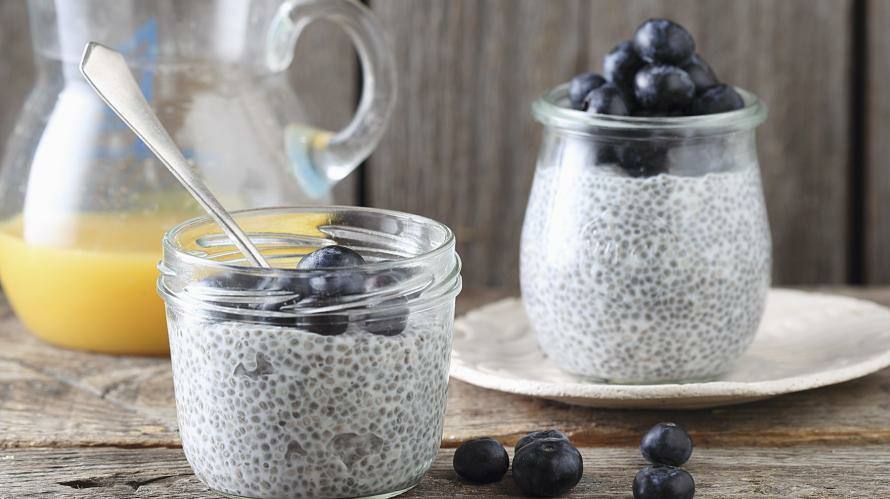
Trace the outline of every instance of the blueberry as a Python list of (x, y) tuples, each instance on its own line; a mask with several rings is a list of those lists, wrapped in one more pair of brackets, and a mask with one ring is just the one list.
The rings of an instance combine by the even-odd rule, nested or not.
[(569, 97), (571, 105), (574, 109), (581, 110), (584, 98), (593, 90), (601, 86), (606, 83), (605, 78), (593, 72), (578, 74), (571, 80), (569, 88)]
[(674, 423), (659, 423), (649, 430), (642, 439), (640, 447), (643, 457), (654, 464), (661, 464), (679, 466), (689, 460), (693, 450), (693, 443), (687, 432), (681, 427)]
[(580, 481), (583, 471), (583, 462), (580, 452), (566, 440), (561, 438), (542, 438), (526, 444), (514, 455), (513, 470), (513, 478), (523, 493), (536, 496), (556, 496), (564, 494), (570, 490)]
[(626, 116), (630, 114), (628, 105), (626, 101), (624, 92), (615, 85), (608, 83), (591, 91), (584, 99), (581, 109), (590, 114), (600, 114)]
[[(316, 314), (304, 315), (297, 318), (295, 325), (313, 333), (325, 336), (334, 336), (342, 334), (347, 330), (349, 321), (348, 316), (334, 313), (335, 314)], [(316, 308), (333, 305), (334, 301), (329, 298), (321, 296), (310, 296), (302, 300), (298, 304), (300, 308)]]
[(667, 171), (667, 147), (661, 144), (644, 140), (633, 141), (628, 139), (625, 143), (617, 147), (618, 165), (632, 177), (645, 177), (654, 176)]
[(397, 296), (379, 303), (375, 307), (387, 307), (385, 314), (372, 312), (365, 320), (364, 329), (369, 333), (380, 336), (394, 336), (403, 332), (407, 325), (409, 311), (406, 306), (408, 301), (406, 297), (401, 296)]
[(691, 103), (688, 110), (688, 115), (703, 115), (721, 113), (740, 109), (744, 107), (744, 101), (734, 88), (728, 85), (720, 84), (709, 89), (696, 97)]
[(603, 63), (603, 73), (606, 79), (624, 90), (629, 94), (633, 94), (634, 77), (637, 71), (645, 64), (635, 52), (632, 41), (624, 41), (612, 49), (605, 57)]
[(453, 457), (453, 466), (456, 473), (461, 477), (472, 482), (483, 483), (493, 483), (501, 480), (509, 468), (509, 459), (506, 449), (497, 441), (491, 438), (486, 437), (465, 442), (457, 448)]
[(409, 277), (409, 273), (402, 269), (388, 269), (386, 270), (370, 272), (365, 275), (364, 290), (367, 293), (393, 287), (405, 280)]
[(520, 439), (516, 444), (514, 448), (514, 452), (518, 452), (523, 447), (535, 441), (546, 438), (555, 438), (569, 441), (568, 437), (562, 432), (555, 429), (540, 431), (529, 433)]
[(720, 83), (713, 70), (706, 61), (697, 54), (694, 54), (688, 61), (680, 66), (682, 70), (686, 71), (695, 86), (695, 91), (699, 94), (712, 87)]
[[(382, 314), (377, 313), (372, 309), (365, 320), (364, 329), (369, 333), (382, 336), (394, 336), (402, 333), (407, 325), (409, 311), (406, 306), (396, 307), (400, 305), (407, 305), (408, 299), (404, 296), (395, 296), (376, 304), (374, 308), (385, 307), (395, 307)], [(367, 275), (365, 279), (364, 290), (367, 293), (391, 288), (408, 278), (407, 273), (399, 269), (392, 269)]]
[(349, 248), (338, 245), (331, 245), (319, 249), (303, 257), (298, 264), (297, 269), (317, 269), (340, 268), (360, 266), (365, 263), (363, 257), (355, 251)]
[(303, 257), (296, 268), (305, 270), (314, 269), (330, 269), (329, 271), (308, 277), (310, 292), (314, 294), (328, 297), (361, 293), (365, 289), (364, 276), (359, 272), (350, 268), (359, 266), (365, 263), (363, 257), (358, 253), (343, 246), (335, 245), (323, 247)]
[(308, 280), (310, 293), (316, 295), (327, 297), (332, 297), (346, 295), (353, 295), (362, 293), (364, 286), (364, 278), (361, 273), (348, 269), (333, 269), (322, 274), (310, 276)]
[(647, 466), (640, 470), (636, 475), (633, 482), (633, 495), (635, 499), (693, 499), (695, 491), (695, 482), (689, 473), (681, 469), (663, 465)]
[(595, 165), (601, 165), (606, 164), (610, 165), (618, 162), (618, 155), (616, 146), (610, 141), (598, 141), (593, 144), (595, 148)]
[(643, 23), (636, 31), (633, 38), (633, 43), (636, 53), (644, 60), (650, 63), (673, 64), (681, 64), (691, 57), (695, 50), (695, 43), (693, 38), (687, 30), (675, 22), (665, 19), (650, 19)]
[(638, 104), (645, 109), (664, 112), (679, 111), (684, 109), (692, 100), (695, 93), (695, 86), (688, 74), (678, 67), (663, 65), (649, 65), (638, 71), (635, 77), (635, 94)]

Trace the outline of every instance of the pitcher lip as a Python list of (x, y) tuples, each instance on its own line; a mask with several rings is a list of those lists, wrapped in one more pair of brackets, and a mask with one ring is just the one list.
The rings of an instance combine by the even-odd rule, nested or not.
[(738, 87), (733, 87), (747, 104), (743, 108), (727, 112), (707, 115), (668, 117), (642, 117), (590, 114), (570, 108), (568, 96), (569, 83), (564, 83), (549, 90), (531, 104), (532, 113), (536, 120), (546, 126), (581, 132), (650, 130), (676, 131), (682, 129), (696, 129), (716, 131), (731, 129), (739, 129), (752, 128), (764, 122), (768, 113), (767, 106), (753, 93)]

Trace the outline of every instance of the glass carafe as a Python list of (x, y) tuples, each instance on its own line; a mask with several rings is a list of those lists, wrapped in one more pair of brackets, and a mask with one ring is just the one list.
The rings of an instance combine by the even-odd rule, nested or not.
[[(37, 79), (7, 143), (0, 176), (0, 279), (15, 311), (31, 331), (54, 344), (103, 352), (157, 354), (167, 352), (164, 311), (154, 289), (162, 232), (196, 213), (197, 209), (185, 191), (128, 128), (97, 97), (79, 72), (78, 64), (86, 42), (98, 41), (122, 52), (158, 116), (215, 193), (228, 208), (328, 203), (330, 188), (369, 155), (382, 136), (394, 102), (394, 66), (378, 21), (365, 7), (351, 0), (157, 0), (28, 0)], [(354, 119), (340, 132), (331, 132), (311, 127), (284, 72), (292, 61), (292, 50), (305, 26), (317, 19), (327, 19), (347, 31), (362, 62), (363, 91)]]

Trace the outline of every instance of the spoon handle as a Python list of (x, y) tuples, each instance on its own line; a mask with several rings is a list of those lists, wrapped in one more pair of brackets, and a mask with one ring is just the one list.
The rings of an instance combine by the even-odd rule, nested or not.
[(260, 252), (197, 175), (150, 107), (121, 54), (96, 42), (89, 42), (85, 48), (80, 67), (81, 71), (91, 86), (106, 103), (132, 130), (173, 174), (232, 240), (235, 245), (254, 266), (271, 267)]

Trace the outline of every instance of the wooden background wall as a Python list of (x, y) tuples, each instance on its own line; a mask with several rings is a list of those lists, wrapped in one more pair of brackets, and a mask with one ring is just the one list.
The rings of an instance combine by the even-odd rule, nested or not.
[[(775, 282), (779, 284), (890, 282), (890, 163), (890, 89), (890, 0), (368, 0), (388, 31), (399, 69), (399, 101), (386, 137), (362, 170), (336, 189), (338, 201), (410, 211), (438, 218), (456, 229), (465, 265), (465, 285), (517, 285), (518, 241), (540, 133), (529, 112), (530, 102), (549, 87), (581, 71), (599, 67), (602, 55), (647, 17), (666, 16), (681, 22), (693, 33), (702, 52), (723, 79), (756, 92), (770, 105), (770, 119), (759, 131), (759, 146), (775, 248)], [(344, 35), (326, 26), (313, 26), (299, 49), (291, 77), (321, 125), (334, 126), (346, 123), (358, 90), (355, 58)], [(24, 1), (0, 0), (0, 138), (8, 133), (18, 107), (33, 78)]]

